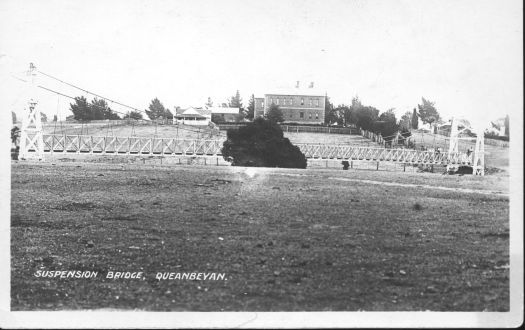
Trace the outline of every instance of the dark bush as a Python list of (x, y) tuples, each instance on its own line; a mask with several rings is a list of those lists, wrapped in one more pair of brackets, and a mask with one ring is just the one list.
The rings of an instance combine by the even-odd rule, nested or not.
[(305, 157), (298, 147), (293, 145), (287, 138), (284, 138), (283, 132), (279, 125), (272, 121), (261, 118), (256, 118), (253, 123), (249, 123), (236, 129), (229, 129), (227, 132), (227, 139), (223, 144), (222, 152), (223, 158), (234, 166), (274, 167), (293, 168), (306, 168), (307, 162)]

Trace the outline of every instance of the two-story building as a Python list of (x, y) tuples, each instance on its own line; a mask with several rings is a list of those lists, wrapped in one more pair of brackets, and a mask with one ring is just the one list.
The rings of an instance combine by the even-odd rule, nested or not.
[(309, 88), (299, 88), (299, 82), (295, 88), (277, 90), (264, 95), (264, 98), (259, 97), (254, 99), (255, 103), (255, 117), (264, 116), (267, 112), (272, 104), (278, 105), (282, 111), (285, 122), (305, 124), (324, 124), (326, 95), (327, 94), (313, 88), (313, 83), (310, 83)]

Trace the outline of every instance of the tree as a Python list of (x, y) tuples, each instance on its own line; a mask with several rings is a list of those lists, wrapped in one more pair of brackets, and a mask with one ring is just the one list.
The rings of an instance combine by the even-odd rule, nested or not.
[(56, 114), (53, 116), (53, 122), (57, 122), (58, 120), (58, 118)]
[(208, 97), (208, 99), (205, 105), (208, 107), (212, 107), (213, 105), (213, 103), (211, 97)]
[(331, 124), (337, 122), (338, 118), (337, 112), (335, 110), (334, 112), (334, 107), (330, 100), (330, 99), (326, 93), (325, 98), (324, 120), (325, 124)]
[(342, 115), (347, 117), (345, 119), (344, 117), (345, 125), (349, 123), (353, 124), (359, 127), (362, 127), (358, 125), (359, 119), (359, 113), (363, 112), (364, 107), (358, 97), (359, 96), (355, 96), (352, 100), (352, 102), (348, 112)]
[(284, 116), (282, 111), (279, 106), (272, 103), (270, 106), (270, 107), (265, 116), (269, 120), (276, 123), (284, 122)]
[(228, 101), (228, 106), (230, 107), (242, 109), (243, 108), (242, 99), (240, 96), (239, 90), (237, 90), (235, 96), (231, 97)]
[(107, 119), (116, 120), (121, 118), (112, 110), (111, 110), (106, 101), (107, 100), (94, 98), (89, 105), (85, 97), (81, 96), (75, 98), (75, 104), (70, 104), (70, 109), (73, 113), (73, 118), (80, 121), (101, 120)]
[(379, 116), (378, 120), (375, 121), (373, 125), (374, 127), (373, 131), (376, 133), (380, 133), (384, 139), (388, 142), (394, 139), (395, 135), (399, 131), (399, 127), (395, 116), (394, 109), (389, 109), (388, 111), (384, 112)]
[(250, 98), (248, 107), (247, 108), (247, 113), (246, 118), (253, 120), (254, 116), (255, 106), (255, 101), (254, 94), (252, 94)]
[(408, 112), (405, 112), (399, 121), (399, 125), (400, 129), (410, 130), (410, 129), (412, 125), (412, 112), (410, 111), (406, 111)]
[(374, 129), (374, 122), (378, 121), (379, 110), (375, 108), (370, 106), (362, 107), (357, 109), (359, 110), (351, 112), (351, 116), (352, 120), (355, 120), (357, 126), (364, 130), (373, 131)]
[(139, 120), (143, 118), (143, 116), (141, 112), (137, 111), (133, 110), (135, 111), (128, 112), (124, 117), (124, 119), (130, 119)]
[(16, 116), (15, 112), (11, 111), (12, 115), (12, 123), (15, 124), (17, 120), (17, 116)]
[(412, 114), (411, 121), (411, 125), (412, 129), (418, 129), (419, 117), (419, 116), (417, 112), (416, 108), (414, 108)]
[(288, 139), (284, 137), (281, 127), (274, 121), (262, 118), (256, 118), (254, 121), (237, 129), (231, 129), (227, 131), (227, 139), (223, 144), (221, 151), (225, 160), (229, 162), (234, 166), (280, 167), (289, 168), (306, 168), (307, 164), (306, 158), (297, 146), (294, 146)]
[(433, 123), (437, 122), (440, 118), (439, 114), (437, 110), (434, 105), (434, 102), (429, 101), (424, 98), (422, 98), (422, 105), (418, 104), (419, 114), (419, 116), (424, 123), (428, 123), (431, 127)]
[(47, 123), (47, 115), (44, 113), (42, 112), (40, 113), (41, 117), (41, 122), (45, 123), (46, 121)]
[(73, 113), (74, 119), (80, 121), (87, 121), (91, 120), (91, 110), (86, 98), (82, 96), (78, 97), (75, 97), (75, 104), (71, 103), (70, 105), (70, 109)]
[(343, 104), (338, 106), (338, 109), (341, 120), (341, 124), (345, 126), (351, 124), (352, 115), (353, 111), (352, 107), (345, 104)]
[(343, 119), (340, 114), (341, 106), (342, 105), (337, 106), (339, 107), (333, 108), (333, 106), (328, 110), (325, 109), (325, 123), (329, 125), (333, 124), (337, 124), (341, 125), (343, 123)]
[(91, 102), (91, 114), (92, 120), (102, 120), (106, 119), (115, 120), (121, 119), (120, 118), (108, 105), (105, 99), (98, 99), (95, 97)]
[(157, 99), (159, 98), (154, 98), (151, 102), (149, 106), (149, 110), (145, 110), (146, 113), (151, 120), (161, 119), (166, 118), (166, 112), (165, 108), (162, 103)]

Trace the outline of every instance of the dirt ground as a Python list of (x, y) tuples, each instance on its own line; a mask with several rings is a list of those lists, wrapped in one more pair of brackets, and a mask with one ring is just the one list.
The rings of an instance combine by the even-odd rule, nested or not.
[[(168, 311), (509, 311), (509, 220), (508, 177), (504, 175), (460, 177), (426, 173), (399, 173), (358, 170), (303, 170), (238, 168), (222, 166), (175, 166), (68, 163), (24, 163), (12, 162), (11, 271), (11, 305), (13, 310), (127, 309)], [(180, 272), (225, 273), (227, 280), (156, 280), (156, 272)], [(89, 279), (35, 277), (38, 270), (64, 270), (99, 271), (99, 276)], [(105, 278), (109, 271), (144, 272), (144, 280)]]

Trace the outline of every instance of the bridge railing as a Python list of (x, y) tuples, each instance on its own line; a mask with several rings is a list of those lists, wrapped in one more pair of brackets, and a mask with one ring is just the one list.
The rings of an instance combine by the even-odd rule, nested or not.
[(469, 156), (464, 153), (451, 153), (450, 158), (447, 153), (427, 151), (421, 151), (410, 149), (393, 149), (377, 148), (341, 145), (305, 144), (296, 144), (307, 158), (362, 160), (387, 161), (403, 163), (434, 164), (455, 164), (468, 165), (472, 163), (472, 155)]
[(107, 136), (66, 135), (44, 135), (44, 152), (58, 153), (115, 154), (138, 155), (221, 155), (222, 140), (188, 140), (172, 138), (123, 137)]
[[(122, 137), (108, 136), (66, 135), (44, 135), (44, 152), (49, 153), (107, 154), (118, 155), (185, 155), (222, 156), (221, 150), (224, 140), (188, 140), (172, 138)], [(472, 164), (472, 157), (460, 152), (451, 154), (450, 157), (445, 153), (407, 149), (390, 149), (343, 145), (309, 144), (296, 144), (307, 158), (322, 159), (361, 160), (386, 161), (403, 163), (426, 164)]]

